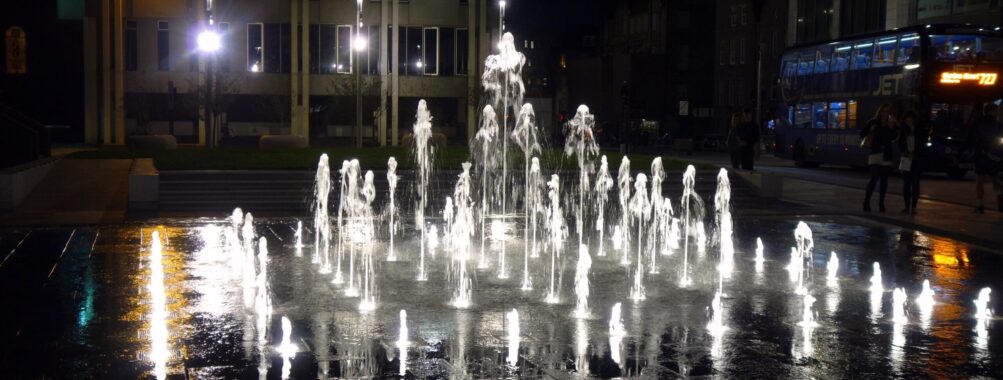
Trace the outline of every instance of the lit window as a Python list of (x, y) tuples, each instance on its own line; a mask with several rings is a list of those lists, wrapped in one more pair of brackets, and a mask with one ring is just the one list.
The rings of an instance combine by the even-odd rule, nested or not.
[(247, 69), (251, 72), (259, 72), (263, 71), (263, 42), (264, 38), (263, 31), (263, 24), (259, 23), (253, 23), (247, 25)]

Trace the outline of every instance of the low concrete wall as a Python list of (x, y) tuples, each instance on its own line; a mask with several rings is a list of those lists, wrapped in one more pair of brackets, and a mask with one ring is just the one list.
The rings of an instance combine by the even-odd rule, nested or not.
[(136, 210), (156, 210), (159, 206), (159, 173), (155, 167), (152, 159), (146, 158), (142, 159), (135, 159), (129, 174), (128, 208)]
[(16, 208), (32, 190), (37, 184), (43, 180), (58, 161), (58, 158), (46, 158), (24, 164), (4, 169), (0, 173), (0, 211), (8, 211)]

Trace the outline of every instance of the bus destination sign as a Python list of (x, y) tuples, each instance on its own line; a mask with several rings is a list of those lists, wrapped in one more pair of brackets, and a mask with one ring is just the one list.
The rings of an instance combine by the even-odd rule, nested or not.
[(998, 77), (998, 73), (992, 72), (964, 72), (946, 71), (941, 73), (939, 83), (951, 85), (966, 83), (976, 84), (980, 86), (992, 86), (996, 84)]

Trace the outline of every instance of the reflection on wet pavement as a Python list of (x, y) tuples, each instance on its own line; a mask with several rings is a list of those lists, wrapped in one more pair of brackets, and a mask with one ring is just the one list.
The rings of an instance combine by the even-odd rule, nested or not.
[[(547, 285), (521, 292), (522, 274), (499, 280), (495, 269), (471, 269), (472, 303), (468, 309), (454, 309), (449, 254), (429, 254), (425, 262), (429, 281), (417, 282), (418, 243), (413, 235), (396, 237), (396, 261), (388, 262), (385, 243), (372, 243), (376, 310), (359, 312), (359, 297), (345, 297), (344, 289), (311, 263), (312, 245), (297, 248), (297, 220), (258, 220), (253, 244), (263, 241), (268, 254), (248, 257), (229, 220), (194, 220), (135, 225), (0, 231), (0, 285), (6, 291), (2, 299), (2, 368), (5, 378), (321, 378), (404, 377), (409, 378), (588, 377), (637, 377), (719, 376), (753, 378), (798, 377), (841, 378), (992, 377), (1003, 373), (1003, 334), (992, 318), (976, 319), (976, 300), (982, 287), (1003, 289), (1002, 258), (945, 238), (839, 218), (807, 220), (816, 241), (804, 279), (811, 297), (798, 295), (787, 271), (796, 222), (784, 219), (735, 220), (735, 265), (720, 298), (721, 334), (710, 334), (711, 306), (718, 285), (716, 249), (689, 251), (691, 287), (678, 287), (682, 255), (658, 255), (659, 274), (645, 274), (645, 300), (628, 299), (635, 268), (619, 266), (620, 254), (592, 255), (588, 312), (576, 319), (573, 287), (578, 255), (567, 248), (557, 260), (561, 303), (545, 303)], [(550, 256), (529, 259), (530, 276), (537, 285), (550, 281)], [(882, 290), (871, 290), (874, 262), (880, 264)], [(919, 302), (924, 280), (928, 280), (933, 303)], [(757, 262), (757, 237), (763, 237), (763, 262)], [(311, 230), (303, 229), (302, 241), (314, 241)], [(509, 250), (522, 251), (519, 241), (508, 241)], [(830, 259), (838, 255), (835, 270)]]

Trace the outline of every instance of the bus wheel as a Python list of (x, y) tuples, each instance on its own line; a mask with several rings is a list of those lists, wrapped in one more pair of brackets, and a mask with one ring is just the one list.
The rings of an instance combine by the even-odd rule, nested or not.
[(957, 180), (963, 179), (967, 173), (967, 170), (958, 168), (954, 168), (947, 171), (946, 174), (950, 179)]
[(816, 167), (819, 165), (813, 162), (807, 161), (806, 156), (805, 147), (802, 141), (798, 141), (794, 149), (793, 156), (795, 164), (798, 167), (807, 168)]

